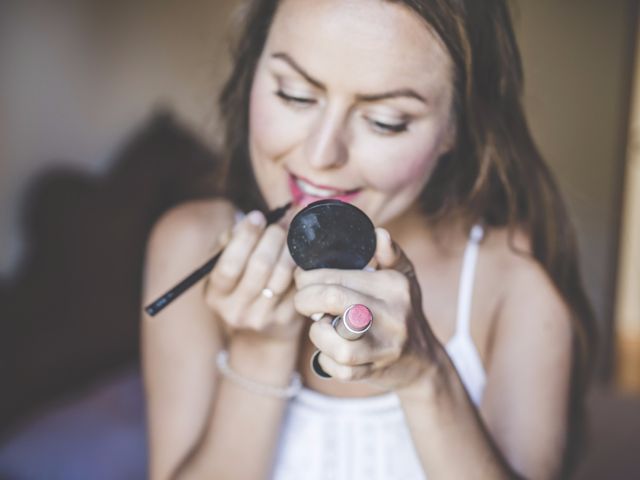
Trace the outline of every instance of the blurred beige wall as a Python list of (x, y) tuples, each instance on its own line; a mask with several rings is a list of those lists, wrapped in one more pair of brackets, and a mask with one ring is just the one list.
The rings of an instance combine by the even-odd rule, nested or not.
[[(0, 276), (7, 275), (19, 265), (22, 244), (17, 219), (26, 185), (34, 174), (61, 162), (98, 173), (107, 167), (111, 155), (158, 104), (170, 105), (180, 118), (205, 140), (213, 143), (216, 137), (215, 96), (227, 71), (227, 40), (233, 23), (228, 20), (238, 0), (140, 1), (0, 1), (0, 247)], [(526, 106), (537, 141), (558, 178), (578, 227), (586, 282), (600, 319), (608, 323), (611, 310), (621, 175), (624, 155), (631, 57), (633, 0), (521, 0), (513, 2), (516, 31), (520, 39), (526, 74)]]
[(0, 206), (0, 276), (9, 275), (19, 264), (23, 244), (18, 223), (19, 210), (27, 185), (35, 174), (61, 163), (74, 166), (98, 174), (108, 166), (108, 161), (129, 135), (160, 105), (167, 105), (204, 140), (213, 142), (217, 131), (215, 127), (216, 96), (227, 70), (228, 35), (232, 10), (237, 1), (224, 0), (158, 1), (149, 0), (104, 2), (100, 0), (9, 0), (0, 2)]
[[(635, 0), (519, 0), (514, 11), (514, 19), (521, 46), (526, 78), (525, 103), (533, 134), (556, 176), (571, 211), (578, 231), (584, 279), (600, 323), (605, 356), (610, 340), (621, 199), (622, 180), (626, 149), (636, 15)], [(608, 358), (604, 358), (606, 370)]]

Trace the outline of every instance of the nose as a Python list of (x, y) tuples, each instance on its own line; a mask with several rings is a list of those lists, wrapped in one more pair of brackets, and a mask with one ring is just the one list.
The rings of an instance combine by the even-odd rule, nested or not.
[(338, 167), (346, 163), (348, 159), (348, 133), (345, 127), (345, 115), (340, 111), (336, 109), (326, 109), (317, 119), (311, 127), (310, 131), (306, 140), (305, 149), (305, 155), (308, 161), (314, 168), (321, 169), (333, 168)]

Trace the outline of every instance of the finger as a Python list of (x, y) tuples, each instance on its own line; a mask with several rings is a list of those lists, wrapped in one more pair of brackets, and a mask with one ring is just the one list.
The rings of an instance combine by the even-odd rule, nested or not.
[(374, 368), (372, 364), (368, 364), (352, 366), (341, 364), (335, 361), (329, 356), (322, 351), (319, 355), (317, 360), (324, 371), (333, 378), (343, 382), (352, 381), (358, 381), (368, 378), (372, 373)]
[(279, 297), (289, 290), (291, 288), (293, 276), (296, 265), (290, 254), (287, 246), (283, 245), (277, 262), (266, 285)]
[(293, 298), (295, 294), (295, 289), (291, 288), (280, 296), (269, 299), (261, 296), (254, 302), (247, 316), (245, 323), (247, 326), (255, 330), (262, 330), (272, 325), (287, 325), (291, 323), (296, 316), (302, 319), (293, 306)]
[(315, 284), (333, 284), (342, 286), (379, 299), (384, 293), (389, 291), (390, 285), (395, 282), (394, 276), (397, 272), (392, 272), (394, 275), (389, 276), (390, 270), (373, 272), (367, 271), (332, 269), (317, 269), (305, 271), (297, 267), (294, 272), (294, 278), (296, 286), (300, 290), (308, 286)]
[(283, 229), (276, 225), (271, 225), (265, 231), (251, 254), (241, 278), (238, 284), (238, 288), (251, 295), (258, 295), (264, 287), (265, 288), (277, 262), (282, 250), (286, 239), (286, 235)]
[(233, 234), (233, 229), (230, 228), (225, 230), (218, 236), (217, 241), (217, 246), (218, 250), (225, 248), (232, 238)]
[(328, 285), (320, 284), (313, 284), (298, 290), (294, 299), (296, 311), (308, 317), (318, 312), (321, 312), (333, 315), (340, 315), (350, 305), (358, 303), (365, 305), (373, 312), (374, 318), (378, 315), (386, 313), (386, 307), (381, 301), (375, 298), (357, 291), (338, 285), (332, 284)]
[(295, 310), (294, 303), (294, 298), (296, 294), (295, 288), (291, 287), (278, 298), (278, 302), (273, 309), (273, 315), (275, 319), (275, 323), (281, 325), (286, 325), (291, 323), (295, 318), (305, 319)]
[(267, 298), (260, 296), (254, 301), (250, 305), (245, 314), (242, 323), (247, 328), (260, 331), (271, 326), (286, 326), (292, 324), (296, 319), (304, 322), (306, 320), (295, 310), (293, 299), (296, 292), (292, 286), (283, 295), (271, 298)]
[(325, 315), (322, 319), (312, 324), (309, 330), (309, 338), (314, 345), (326, 355), (330, 357), (334, 363), (346, 366), (355, 366), (372, 364), (384, 363), (391, 354), (384, 348), (373, 348), (371, 336), (366, 335), (359, 339), (354, 341), (347, 340), (339, 336), (331, 324), (333, 318)]
[(343, 338), (338, 335), (331, 323), (333, 317), (327, 315), (312, 324), (309, 330), (309, 338), (314, 345), (325, 354), (331, 357), (333, 361), (344, 365), (353, 366), (369, 363), (371, 362), (370, 351), (365, 341), (359, 342), (350, 341)]
[(216, 265), (213, 269), (209, 276), (209, 283), (215, 289), (224, 293), (230, 292), (236, 285), (245, 267), (251, 252), (254, 248), (258, 241), (265, 224), (264, 215), (258, 211), (253, 211), (247, 215), (245, 219), (234, 228), (233, 236), (222, 253)]
[(383, 228), (376, 228), (376, 251), (374, 257), (378, 264), (378, 268), (382, 269), (386, 268), (396, 270), (404, 274), (408, 274), (413, 275), (414, 270), (413, 265), (399, 245), (392, 240), (388, 231)]

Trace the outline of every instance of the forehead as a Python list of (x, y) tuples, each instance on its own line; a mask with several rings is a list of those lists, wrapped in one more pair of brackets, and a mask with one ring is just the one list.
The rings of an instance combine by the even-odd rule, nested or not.
[(265, 52), (270, 53), (285, 51), (300, 62), (310, 74), (320, 80), (347, 87), (356, 80), (360, 91), (369, 89), (373, 92), (400, 85), (431, 89), (450, 83), (451, 62), (445, 47), (437, 36), (420, 16), (404, 5), (383, 0), (282, 0), (270, 30)]

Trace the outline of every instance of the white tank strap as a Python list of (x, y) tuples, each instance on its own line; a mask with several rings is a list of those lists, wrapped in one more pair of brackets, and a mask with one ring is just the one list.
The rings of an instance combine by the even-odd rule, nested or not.
[(464, 254), (459, 287), (458, 296), (456, 327), (455, 336), (462, 335), (470, 338), (470, 323), (471, 311), (475, 273), (479, 248), (481, 242), (484, 235), (484, 230), (481, 225), (477, 224), (472, 227)]

